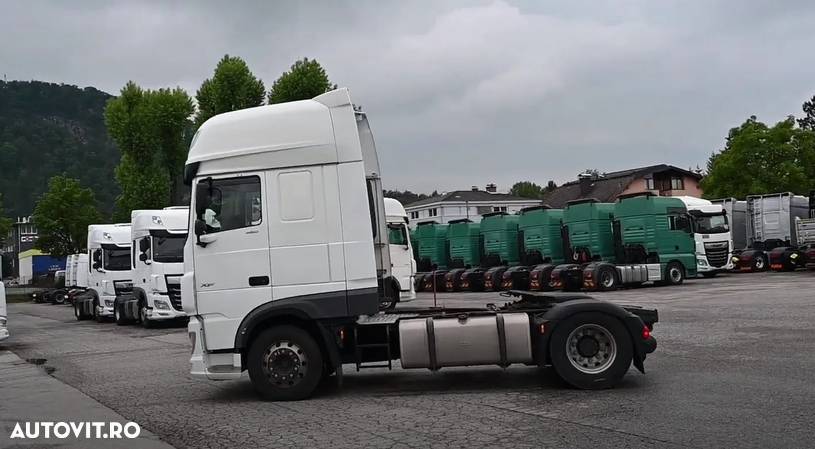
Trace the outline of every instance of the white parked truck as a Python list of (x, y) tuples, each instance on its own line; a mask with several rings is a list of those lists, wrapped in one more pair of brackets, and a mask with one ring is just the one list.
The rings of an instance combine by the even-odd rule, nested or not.
[(347, 89), (338, 89), (309, 100), (251, 108), (215, 116), (201, 126), (192, 142), (183, 178), (192, 186), (190, 235), (185, 244), (182, 304), (190, 319), (188, 330), (192, 344), (191, 375), (208, 379), (238, 379), (246, 370), (257, 392), (267, 400), (296, 400), (311, 397), (321, 379), (334, 374), (341, 380), (343, 364), (355, 364), (357, 368), (390, 366), (398, 359), (403, 367), (437, 370), (443, 367), (518, 364), (551, 366), (567, 383), (586, 390), (616, 386), (632, 364), (642, 371), (645, 356), (657, 347), (650, 330), (657, 319), (657, 311), (623, 306), (580, 295), (513, 291), (517, 298), (500, 306), (452, 309), (397, 308), (394, 312), (377, 312), (383, 297), (392, 293), (386, 280), (391, 277), (384, 206), (377, 153), (366, 115), (354, 107)]
[(7, 326), (7, 315), (6, 296), (5, 287), (2, 281), (0, 281), (0, 341), (6, 340), (9, 336), (9, 332)]
[(734, 266), (732, 259), (733, 255), (733, 243), (728, 218), (723, 206), (704, 199), (687, 196), (679, 196), (678, 198), (684, 202), (689, 213), (693, 220), (692, 226), (694, 235), (696, 257), (697, 261), (697, 272), (705, 277), (712, 277), (720, 272), (732, 270)]
[[(415, 297), (414, 281), (416, 270), (416, 263), (414, 259), (412, 245), (409, 237), (408, 216), (403, 206), (398, 200), (390, 198), (384, 198), (384, 204), (388, 233), (387, 231), (391, 264), (391, 271), (393, 286), (391, 291), (398, 292), (398, 302), (412, 301)], [(395, 307), (397, 301), (391, 301), (385, 304), (386, 309)]]
[(87, 243), (89, 260), (87, 281), (88, 291), (74, 300), (75, 317), (79, 320), (94, 318), (99, 322), (114, 317), (114, 303), (117, 296), (127, 293), (132, 290), (130, 254), (130, 223), (122, 224), (101, 224), (89, 225)]
[(65, 272), (65, 288), (68, 289), (75, 287), (75, 266), (74, 261), (76, 257), (75, 253), (66, 257)]
[(159, 321), (174, 320), (187, 318), (181, 306), (181, 276), (183, 272), (183, 253), (187, 232), (189, 215), (188, 208), (171, 207), (159, 210), (136, 210), (131, 213), (131, 255), (133, 285), (132, 294), (127, 294), (117, 297), (114, 312), (117, 325), (137, 321), (147, 328)]

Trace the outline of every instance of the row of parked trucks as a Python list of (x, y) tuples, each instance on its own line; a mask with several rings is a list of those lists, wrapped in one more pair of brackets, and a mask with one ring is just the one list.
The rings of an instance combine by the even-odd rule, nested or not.
[(637, 285), (647, 282), (681, 284), (686, 276), (709, 275), (732, 268), (730, 231), (722, 207), (702, 199), (687, 197), (664, 197), (644, 193), (620, 197), (616, 203), (602, 203), (592, 199), (572, 201), (562, 209), (554, 209), (544, 205), (524, 209), (517, 216), (499, 212), (484, 215), (480, 224), (461, 219), (444, 225), (432, 222), (419, 223), (413, 235), (419, 269), (417, 287), (424, 290), (437, 289), (451, 291), (466, 290), (481, 291), (528, 289), (534, 291), (557, 289), (570, 290), (612, 290), (624, 285)]
[(342, 382), (343, 365), (354, 364), (357, 369), (386, 367), (425, 368), (435, 371), (445, 367), (518, 364), (550, 366), (569, 384), (586, 389), (608, 388), (618, 383), (632, 364), (644, 373), (644, 360), (657, 346), (651, 332), (658, 319), (656, 310), (623, 306), (582, 295), (516, 291), (504, 305), (458, 308), (391, 307), (391, 303), (413, 299), (415, 265), (405, 209), (384, 198), (377, 153), (366, 115), (352, 104), (348, 90), (339, 89), (309, 100), (252, 108), (215, 116), (201, 126), (192, 142), (185, 170), (185, 182), (191, 186), (190, 208), (134, 211), (128, 224), (90, 225), (88, 235), (88, 252), (71, 257), (69, 281), (79, 293), (72, 302), (77, 319), (113, 317), (119, 323), (187, 317), (192, 351), (190, 359), (192, 376), (213, 380), (237, 379), (246, 371), (260, 396), (274, 400), (307, 399), (322, 381), (330, 377)]
[(614, 203), (603, 203), (590, 199), (572, 201), (560, 210), (543, 205), (524, 209), (515, 215), (499, 212), (485, 214), (479, 224), (464, 219), (441, 224), (432, 221), (419, 223), (412, 235), (419, 272), (416, 276), (418, 290), (469, 291), (526, 289), (534, 291), (549, 290), (609, 290), (651, 282), (670, 285), (681, 284), (686, 277), (700, 275), (710, 277), (735, 268), (741, 271), (790, 270), (815, 264), (815, 219), (810, 218), (813, 208), (808, 198), (787, 193), (751, 196), (745, 201), (729, 199), (711, 201), (692, 197), (662, 197), (646, 192), (621, 197)]

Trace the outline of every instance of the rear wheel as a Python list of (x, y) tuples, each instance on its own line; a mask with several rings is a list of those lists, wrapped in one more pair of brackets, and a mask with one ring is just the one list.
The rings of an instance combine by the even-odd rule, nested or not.
[(768, 266), (768, 262), (765, 255), (756, 255), (753, 259), (751, 267), (753, 271), (760, 272), (766, 271)]
[(618, 286), (619, 282), (618, 282), (616, 269), (613, 266), (603, 265), (598, 268), (597, 273), (597, 288), (602, 291), (607, 291), (616, 290)]
[(276, 401), (285, 401), (306, 399), (311, 396), (319, 383), (323, 372), (323, 354), (317, 342), (304, 330), (298, 327), (283, 325), (264, 330), (253, 342), (248, 353), (247, 361), (250, 378), (255, 389), (264, 399)]
[(577, 313), (558, 324), (550, 340), (550, 359), (556, 372), (566, 383), (581, 389), (602, 389), (614, 387), (623, 377), (629, 368), (633, 357), (632, 341), (628, 332), (619, 320), (607, 314), (596, 312)]

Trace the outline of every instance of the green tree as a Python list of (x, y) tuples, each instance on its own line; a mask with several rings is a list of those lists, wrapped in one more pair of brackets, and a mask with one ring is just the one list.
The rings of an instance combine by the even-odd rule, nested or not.
[(120, 148), (122, 155), (121, 160), (114, 173), (122, 191), (117, 199), (114, 217), (118, 220), (129, 220), (130, 210), (165, 207), (171, 203), (178, 203), (182, 194), (181, 181), (190, 133), (192, 129), (189, 119), (194, 110), (191, 98), (180, 88), (173, 89), (145, 90), (129, 81), (117, 98), (110, 100), (105, 111), (105, 121), (110, 135)]
[(304, 58), (295, 62), (291, 67), (289, 71), (285, 72), (274, 82), (268, 96), (268, 103), (273, 104), (301, 100), (309, 99), (329, 91), (337, 88), (336, 84), (330, 82), (325, 70), (316, 60)]
[(815, 95), (811, 99), (803, 103), (802, 108), (805, 116), (797, 121), (799, 126), (803, 129), (811, 130), (815, 130)]
[(95, 196), (91, 189), (82, 187), (79, 181), (62, 175), (51, 177), (48, 183), (48, 189), (40, 198), (34, 209), (33, 218), (38, 230), (38, 238), (36, 246), (40, 249), (56, 257), (60, 257), (85, 251), (88, 225), (101, 221), (101, 215), (97, 209)]
[(262, 105), (265, 94), (265, 87), (262, 81), (254, 76), (245, 61), (238, 57), (225, 55), (217, 64), (212, 78), (204, 80), (196, 95), (198, 106), (198, 111), (195, 118), (195, 126), (199, 126), (212, 116), (223, 113)]
[(812, 131), (798, 128), (794, 118), (790, 117), (770, 127), (752, 116), (739, 127), (731, 129), (727, 138), (725, 148), (717, 154), (712, 155), (709, 160), (707, 176), (700, 182), (706, 198), (730, 197), (743, 198), (750, 194), (791, 191), (800, 194), (808, 194), (810, 189), (815, 186), (815, 139)]
[(522, 181), (514, 184), (511, 188), (509, 192), (510, 195), (526, 198), (538, 199), (541, 198), (545, 189), (535, 183), (528, 181)]

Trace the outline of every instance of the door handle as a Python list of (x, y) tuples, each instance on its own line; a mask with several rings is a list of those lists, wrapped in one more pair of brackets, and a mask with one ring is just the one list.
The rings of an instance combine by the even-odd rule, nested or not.
[(253, 277), (249, 277), (249, 285), (252, 286), (260, 286), (269, 285), (270, 280), (268, 276), (251, 276)]

